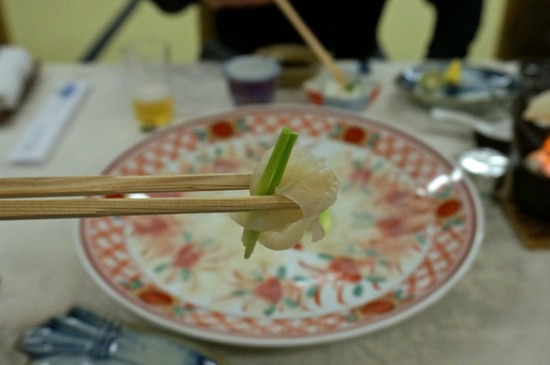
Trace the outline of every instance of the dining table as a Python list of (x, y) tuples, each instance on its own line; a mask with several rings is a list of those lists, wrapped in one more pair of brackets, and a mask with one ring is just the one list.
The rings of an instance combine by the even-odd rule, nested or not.
[[(369, 365), (396, 364), (418, 365), (435, 364), (546, 364), (550, 358), (550, 250), (533, 250), (526, 248), (495, 196), (480, 195), (483, 214), (483, 239), (471, 266), (451, 289), (426, 308), (403, 320), (375, 331), (339, 340), (286, 347), (237, 345), (172, 333), (216, 353), (229, 364), (250, 365), (274, 364)], [(99, 176), (109, 164), (128, 149), (152, 135), (140, 130), (134, 118), (124, 83), (123, 65), (104, 63), (43, 63), (33, 88), (16, 114), (0, 125), (0, 178), (50, 176)], [(17, 347), (24, 332), (78, 304), (103, 316), (131, 324), (167, 331), (130, 310), (104, 291), (90, 276), (83, 265), (75, 247), (77, 218), (0, 221), (0, 365), (24, 365), (30, 360)], [(381, 84), (381, 90), (376, 100), (364, 110), (353, 113), (407, 133), (433, 148), (450, 161), (456, 162), (461, 154), (475, 147), (472, 131), (465, 126), (433, 120), (428, 109), (417, 104), (395, 85), (397, 74), (413, 62), (372, 61), (369, 74)], [(49, 156), (40, 163), (12, 163), (8, 157), (15, 144), (22, 139), (45, 101), (67, 81), (84, 81), (90, 85), (90, 91), (61, 134)], [(176, 111), (176, 117), (171, 126), (202, 116), (235, 109), (228, 93), (220, 64), (214, 61), (174, 66), (172, 78)], [(275, 105), (308, 105), (309, 101), (301, 89), (281, 89), (277, 90)], [(515, 64), (490, 61), (491, 65), (514, 72)]]

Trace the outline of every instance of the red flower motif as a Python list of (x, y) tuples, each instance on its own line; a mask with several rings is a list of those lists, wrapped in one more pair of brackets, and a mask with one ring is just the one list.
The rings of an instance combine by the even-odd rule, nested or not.
[(133, 227), (136, 234), (141, 235), (159, 235), (164, 233), (169, 230), (171, 226), (169, 222), (163, 217), (157, 216), (151, 216), (144, 219), (133, 219)]
[(182, 268), (188, 268), (193, 267), (196, 263), (200, 261), (204, 253), (198, 249), (195, 245), (191, 244), (187, 244), (178, 251), (174, 259), (173, 264), (175, 267)]
[(362, 143), (366, 137), (366, 132), (362, 129), (358, 127), (348, 127), (344, 132), (343, 136), (343, 140), (350, 143), (357, 144)]
[(381, 300), (377, 300), (367, 303), (362, 306), (357, 308), (358, 312), (363, 315), (372, 314), (381, 314), (389, 312), (395, 308), (395, 303), (383, 299), (379, 299)]
[(376, 223), (377, 228), (378, 228), (384, 237), (398, 237), (406, 234), (411, 233), (410, 230), (405, 223), (404, 218), (400, 217), (389, 217), (387, 218), (379, 219)]
[(227, 138), (233, 135), (234, 131), (234, 128), (230, 121), (220, 121), (211, 125), (210, 128), (212, 134), (220, 138)]
[(446, 218), (450, 217), (455, 214), (460, 210), (461, 204), (458, 200), (454, 199), (450, 199), (443, 202), (439, 205), (436, 211), (437, 216), (441, 218)]
[(254, 295), (268, 302), (272, 303), (276, 303), (280, 300), (283, 295), (283, 290), (280, 281), (275, 277), (269, 277), (254, 289)]
[(346, 257), (341, 257), (335, 259), (331, 261), (328, 268), (332, 272), (337, 274), (338, 278), (351, 283), (359, 282), (362, 278), (360, 271), (356, 262), (350, 258)]
[(312, 103), (318, 105), (322, 105), (324, 100), (322, 93), (314, 91), (308, 91), (307, 94), (308, 97)]
[(174, 302), (174, 298), (170, 295), (153, 287), (150, 287), (140, 291), (137, 296), (141, 300), (149, 304), (161, 306), (171, 306)]

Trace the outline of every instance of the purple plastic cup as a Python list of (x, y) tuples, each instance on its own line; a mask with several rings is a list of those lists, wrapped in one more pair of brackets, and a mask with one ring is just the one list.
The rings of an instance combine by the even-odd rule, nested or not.
[(278, 87), (278, 83), (281, 72), (281, 67), (275, 59), (263, 56), (254, 55), (236, 56), (223, 64), (223, 71), (226, 78), (229, 91), (232, 100), (235, 105), (262, 104), (269, 103), (273, 101)]

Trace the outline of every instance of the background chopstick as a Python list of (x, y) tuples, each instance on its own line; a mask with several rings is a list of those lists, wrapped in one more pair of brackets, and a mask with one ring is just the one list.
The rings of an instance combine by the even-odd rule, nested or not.
[(336, 80), (340, 83), (342, 87), (347, 87), (347, 77), (337, 65), (334, 59), (306, 24), (290, 3), (286, 0), (273, 0), (286, 17), (291, 23), (309, 47), (325, 66)]
[(86, 196), (137, 193), (200, 191), (244, 190), (250, 187), (251, 174), (207, 174), (205, 175), (177, 175), (155, 176), (108, 176), (56, 177), (0, 178), (0, 198), (52, 197), (57, 196)]
[(14, 199), (0, 200), (0, 220), (40, 219), (57, 218), (73, 218), (96, 217), (119, 215), (146, 215), (200, 213), (233, 212), (267, 210), (298, 209), (298, 204), (283, 196), (271, 195), (273, 196), (257, 196), (191, 199), (187, 198), (167, 198), (137, 199), (125, 198), (117, 199), (95, 198), (69, 199), (50, 199), (18, 200)]

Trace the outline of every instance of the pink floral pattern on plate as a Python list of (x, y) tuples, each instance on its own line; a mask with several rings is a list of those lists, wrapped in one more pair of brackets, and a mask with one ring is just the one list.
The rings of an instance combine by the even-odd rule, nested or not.
[[(94, 277), (107, 292), (144, 317), (179, 332), (205, 339), (237, 344), (269, 346), (288, 346), (336, 340), (373, 331), (404, 319), (430, 304), (447, 291), (466, 270), (474, 256), (481, 237), (479, 202), (466, 181), (448, 179), (454, 172), (452, 165), (430, 148), (407, 134), (355, 115), (311, 107), (248, 107), (187, 122), (154, 135), (127, 151), (106, 169), (105, 173), (114, 175), (181, 174), (251, 171), (265, 149), (273, 144), (282, 126), (286, 125), (300, 132), (299, 142), (314, 149), (315, 154), (325, 156), (341, 182), (338, 200), (323, 219), (328, 232), (324, 240), (312, 244), (305, 240), (289, 251), (274, 252), (259, 246), (251, 259), (242, 259), (241, 228), (226, 214), (93, 218), (81, 220), (79, 246), (84, 262)], [(227, 195), (246, 192), (222, 192)]]

